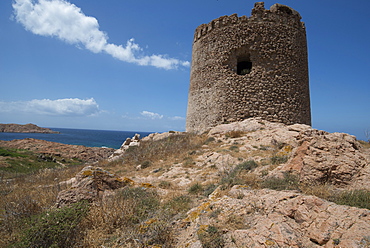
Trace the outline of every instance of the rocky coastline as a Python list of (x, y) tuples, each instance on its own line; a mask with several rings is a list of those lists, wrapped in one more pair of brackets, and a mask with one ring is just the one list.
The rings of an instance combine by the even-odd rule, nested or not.
[(112, 148), (88, 147), (80, 145), (71, 145), (48, 141), (30, 138), (25, 139), (18, 139), (7, 141), (0, 140), (0, 147), (3, 147), (28, 150), (36, 153), (46, 155), (52, 157), (59, 157), (71, 159), (76, 159), (85, 162), (95, 162), (103, 159), (107, 159), (116, 150)]
[(0, 124), (0, 132), (17, 133), (56, 133), (54, 134), (60, 133), (52, 130), (48, 128), (43, 128), (31, 123), (29, 124), (22, 125), (20, 124)]

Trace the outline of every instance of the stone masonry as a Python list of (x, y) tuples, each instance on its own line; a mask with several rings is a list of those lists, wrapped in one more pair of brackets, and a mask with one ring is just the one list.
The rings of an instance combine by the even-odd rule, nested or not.
[(196, 29), (193, 43), (192, 62), (188, 103), (186, 130), (190, 132), (202, 132), (218, 124), (255, 117), (261, 117), (269, 121), (291, 124), (298, 123), (311, 125), (306, 32), (305, 27), (298, 12), (287, 6), (276, 4), (266, 11), (263, 2), (257, 2), (254, 7), (250, 17), (233, 15), (220, 17), (207, 24), (202, 24)]

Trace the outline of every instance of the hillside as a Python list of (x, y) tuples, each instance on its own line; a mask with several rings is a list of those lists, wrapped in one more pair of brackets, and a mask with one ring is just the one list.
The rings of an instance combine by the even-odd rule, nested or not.
[(19, 133), (60, 133), (52, 130), (48, 128), (43, 128), (33, 124), (27, 124), (23, 125), (17, 124), (0, 124), (0, 132)]
[(93, 162), (108, 158), (115, 150), (112, 148), (88, 147), (80, 145), (72, 145), (42, 140), (30, 138), (26, 138), (24, 139), (18, 139), (7, 141), (0, 140), (0, 147), (4, 147), (8, 148), (28, 150), (55, 158), (59, 158), (74, 159), (86, 162)]
[(353, 136), (341, 133), (326, 133), (301, 124), (287, 125), (255, 119), (220, 125), (201, 135), (175, 132), (152, 134), (139, 141), (129, 139), (108, 159), (89, 164), (44, 170), (20, 179), (1, 181), (3, 203), (1, 203), (1, 235), (5, 237), (0, 246), (11, 243), (22, 246), (48, 247), (54, 245), (61, 247), (267, 247), (370, 247), (370, 165), (370, 144), (359, 141)]

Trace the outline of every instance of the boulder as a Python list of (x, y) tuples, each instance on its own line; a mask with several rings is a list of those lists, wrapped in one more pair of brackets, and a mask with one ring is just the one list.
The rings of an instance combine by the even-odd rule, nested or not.
[[(343, 186), (350, 185), (360, 179), (370, 176), (369, 171), (369, 162), (368, 158), (362, 151), (361, 144), (357, 141), (355, 136), (343, 133), (329, 133), (313, 129), (301, 132), (297, 139), (299, 144), (292, 154), (289, 162), (276, 170), (293, 172), (299, 174), (301, 182), (313, 183), (329, 183), (338, 186)], [(363, 180), (362, 188), (370, 189), (370, 182)]]
[(97, 199), (103, 195), (104, 191), (113, 190), (123, 187), (131, 183), (130, 181), (121, 178), (101, 168), (92, 166), (86, 166), (76, 175), (74, 179), (70, 179), (71, 185), (70, 189), (61, 191), (58, 195), (57, 200), (57, 206), (59, 207), (84, 200), (91, 202)]

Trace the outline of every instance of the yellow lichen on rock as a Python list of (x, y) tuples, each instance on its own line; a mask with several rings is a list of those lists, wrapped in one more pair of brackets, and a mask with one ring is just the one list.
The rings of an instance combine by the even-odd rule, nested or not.
[(222, 189), (221, 191), (221, 186), (219, 186), (207, 197), (211, 200), (215, 200), (220, 197), (221, 197), (222, 194), (221, 193)]
[(122, 178), (117, 178), (118, 181), (123, 182), (130, 185), (134, 185), (135, 183), (133, 180), (127, 177), (120, 177)]
[(149, 183), (141, 183), (141, 186), (145, 188), (155, 188), (155, 186)]
[(91, 170), (86, 170), (82, 171), (81, 175), (86, 177), (91, 176), (93, 175), (93, 171)]
[(211, 211), (210, 207), (210, 202), (208, 201), (199, 206), (194, 210), (188, 214), (188, 216), (183, 220), (186, 222), (192, 222), (198, 218), (202, 212), (207, 212)]
[(291, 145), (287, 145), (285, 146), (275, 155), (280, 156), (287, 156), (292, 152), (293, 148)]

